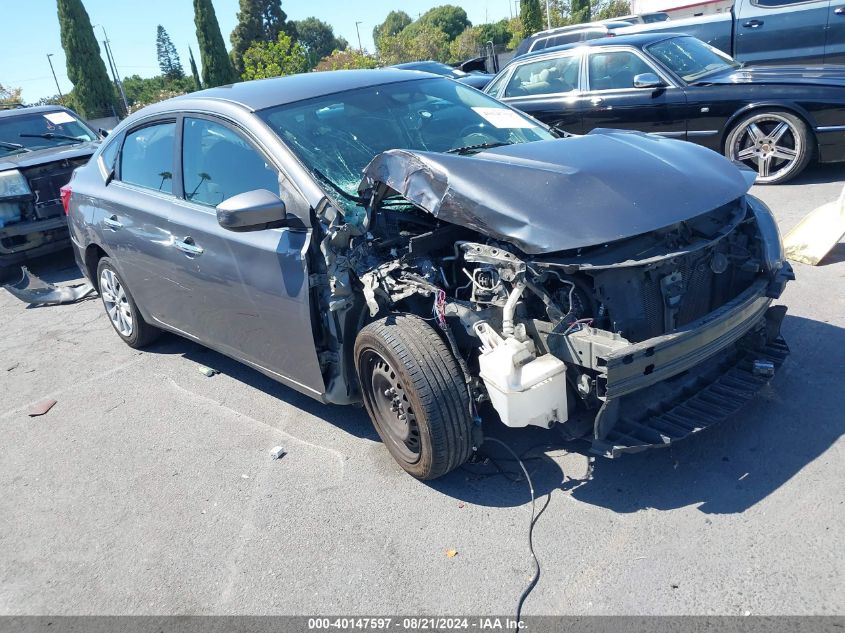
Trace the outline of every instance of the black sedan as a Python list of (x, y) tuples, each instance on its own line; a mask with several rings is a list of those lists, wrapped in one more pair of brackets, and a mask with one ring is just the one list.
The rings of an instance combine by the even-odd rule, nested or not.
[(500, 72), (484, 91), (561, 130), (577, 134), (604, 127), (631, 129), (692, 141), (720, 152), (758, 171), (758, 184), (782, 183), (798, 175), (814, 156), (821, 162), (845, 161), (845, 66), (748, 68), (694, 37), (675, 34), (643, 34), (595, 40), (576, 45), (564, 46), (519, 58)]

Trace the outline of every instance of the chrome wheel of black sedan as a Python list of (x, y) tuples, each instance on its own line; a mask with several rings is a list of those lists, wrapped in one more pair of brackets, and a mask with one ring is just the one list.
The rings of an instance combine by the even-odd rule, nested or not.
[(731, 130), (726, 141), (725, 150), (726, 155), (733, 160), (741, 162), (758, 172), (757, 183), (762, 184), (776, 184), (790, 179), (805, 167), (811, 155), (806, 125), (795, 116), (782, 112), (763, 112), (745, 118)]
[(492, 80), (484, 91), (562, 131), (575, 134), (587, 133), (596, 128), (621, 128), (687, 140), (715, 150), (757, 172), (757, 184), (779, 184), (798, 176), (814, 156), (820, 162), (845, 162), (845, 66), (799, 66), (747, 67), (694, 37), (668, 33), (645, 33), (599, 39), (518, 57)]

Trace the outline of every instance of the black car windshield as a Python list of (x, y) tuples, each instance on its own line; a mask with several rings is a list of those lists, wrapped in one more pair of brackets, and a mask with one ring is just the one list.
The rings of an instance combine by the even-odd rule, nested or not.
[(646, 46), (648, 52), (686, 82), (694, 82), (708, 75), (732, 69), (738, 68), (742, 65), (720, 51), (693, 37), (685, 36), (665, 40)]
[(0, 156), (28, 150), (34, 150), (91, 141), (97, 139), (97, 134), (72, 114), (63, 110), (22, 113), (0, 118)]
[(357, 89), (275, 107), (258, 113), (314, 174), (351, 196), (355, 196), (364, 169), (375, 156), (389, 149), (400, 149), (467, 154), (490, 147), (550, 139), (555, 137), (534, 120), (473, 89), (452, 80), (434, 78), (399, 82)]

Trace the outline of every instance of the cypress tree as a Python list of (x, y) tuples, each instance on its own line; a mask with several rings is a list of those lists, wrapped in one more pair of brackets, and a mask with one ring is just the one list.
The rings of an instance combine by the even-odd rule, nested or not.
[(180, 79), (184, 77), (184, 73), (178, 53), (168, 34), (162, 25), (158, 25), (156, 43), (158, 62), (160, 68), (163, 75), (170, 79)]
[(526, 36), (531, 35), (544, 29), (542, 11), (540, 4), (540, 0), (521, 0), (520, 5), (520, 18), (524, 27)]
[(571, 14), (573, 23), (580, 23), (589, 22), (591, 19), (591, 9), (590, 0), (572, 0), (571, 5)]
[(225, 45), (211, 0), (193, 0), (195, 15), (195, 22), (201, 60), (203, 84), (207, 87), (213, 87), (235, 82), (237, 78), (226, 50)]
[(257, 42), (275, 43), (280, 32), (284, 32), (295, 42), (298, 38), (296, 27), (292, 21), (288, 21), (286, 13), (281, 9), (281, 0), (239, 0), (238, 23), (230, 36), (230, 43), (232, 44), (231, 59), (234, 67), (239, 76), (244, 72), (243, 55), (250, 46)]
[(202, 84), (200, 79), (199, 74), (193, 54), (191, 49), (189, 46), (189, 60), (191, 72), (195, 83), (195, 90), (199, 90), (202, 89)]
[(115, 112), (116, 97), (113, 85), (108, 76), (90, 20), (81, 0), (57, 0), (57, 4), (62, 46), (65, 52), (68, 78), (74, 85), (74, 106), (84, 117), (93, 118), (113, 116)]

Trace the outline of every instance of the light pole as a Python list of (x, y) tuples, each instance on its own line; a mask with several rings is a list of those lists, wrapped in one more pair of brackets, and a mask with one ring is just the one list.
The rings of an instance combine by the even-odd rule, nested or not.
[(63, 101), (63, 95), (60, 88), (52, 63), (51, 58), (54, 54), (47, 54), (47, 58), (55, 81), (59, 96)]
[(546, 4), (547, 24), (547, 29), (551, 31), (550, 12), (550, 5), (549, 0), (546, 0)]
[(359, 51), (363, 52), (360, 35), (359, 29), (359, 25), (363, 23), (364, 22), (358, 21), (355, 22), (357, 36), (359, 45)]
[(118, 73), (110, 47), (110, 41), (103, 25), (99, 24), (93, 26), (100, 26), (104, 35), (104, 39), (103, 43), (114, 81), (119, 91), (124, 106), (124, 110), (128, 115), (129, 111), (128, 103), (123, 86)]

